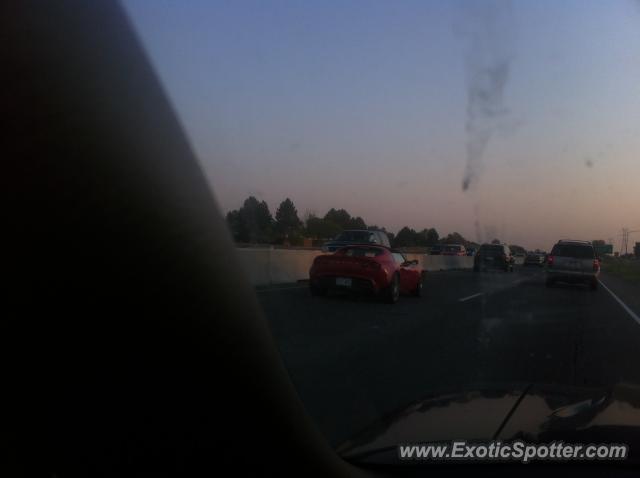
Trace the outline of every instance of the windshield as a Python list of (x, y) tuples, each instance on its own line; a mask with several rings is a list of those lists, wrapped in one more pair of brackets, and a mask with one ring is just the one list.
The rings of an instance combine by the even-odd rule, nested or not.
[[(307, 412), (332, 446), (343, 454), (353, 444), (403, 442), (407, 429), (424, 430), (424, 441), (494, 437), (510, 440), (547, 428), (542, 418), (570, 413), (561, 407), (594, 398), (565, 388), (612, 390), (624, 383), (640, 387), (640, 133), (640, 2), (573, 0), (558, 2), (527, 0), (336, 2), (183, 1), (124, 0), (125, 7), (175, 107), (237, 247), (237, 263), (253, 286), (281, 356)], [(608, 420), (629, 420), (640, 412), (640, 400), (628, 399), (622, 408), (610, 409), (597, 441), (619, 442)], [(567, 430), (584, 433), (604, 409), (592, 410), (592, 420), (561, 420)], [(425, 399), (422, 427), (393, 422), (398, 413), (408, 420)], [(341, 251), (342, 244), (374, 242), (394, 250), (351, 247)], [(529, 422), (510, 409), (530, 405)], [(339, 254), (374, 258), (366, 261), (340, 258)], [(580, 244), (559, 244), (571, 237)]]
[(555, 245), (552, 250), (551, 254), (557, 256), (569, 257), (576, 258), (587, 258), (594, 259), (594, 251), (592, 247), (579, 245)]

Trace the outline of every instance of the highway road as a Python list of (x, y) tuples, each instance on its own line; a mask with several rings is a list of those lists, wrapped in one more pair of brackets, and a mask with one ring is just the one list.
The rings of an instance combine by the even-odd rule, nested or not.
[(543, 270), (518, 267), (514, 273), (495, 272), (445, 271), (428, 273), (423, 298), (403, 297), (393, 306), (373, 299), (345, 296), (311, 297), (305, 284), (258, 289), (258, 295), (285, 363), (307, 409), (333, 445), (337, 445), (385, 414), (432, 393), (475, 390), (487, 385), (503, 384), (507, 387), (532, 383), (564, 384), (582, 386), (606, 386), (621, 382), (640, 383), (640, 310), (633, 308), (618, 294), (605, 272), (600, 279), (609, 287), (594, 291), (578, 286), (545, 287)]

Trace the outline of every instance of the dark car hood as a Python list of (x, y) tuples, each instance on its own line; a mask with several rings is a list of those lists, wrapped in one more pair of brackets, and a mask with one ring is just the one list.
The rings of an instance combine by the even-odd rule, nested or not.
[(519, 439), (530, 442), (550, 442), (556, 440), (578, 443), (599, 443), (608, 442), (627, 443), (630, 447), (631, 459), (637, 460), (640, 449), (640, 386), (621, 384), (610, 388), (581, 388), (551, 385), (528, 385), (514, 389), (484, 388), (478, 390), (432, 396), (411, 404), (375, 423), (338, 448), (338, 453), (347, 459), (359, 462), (382, 463), (393, 463), (397, 461), (396, 445), (411, 443), (444, 442), (453, 440), (480, 441), (500, 440), (505, 441)]

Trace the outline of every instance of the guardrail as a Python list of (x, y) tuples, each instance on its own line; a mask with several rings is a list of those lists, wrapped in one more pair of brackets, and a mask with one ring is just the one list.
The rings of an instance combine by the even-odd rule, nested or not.
[[(236, 252), (245, 271), (253, 285), (259, 286), (290, 283), (308, 279), (309, 269), (315, 257), (323, 253), (317, 250), (254, 248), (238, 248)], [(432, 271), (462, 269), (469, 269), (473, 267), (473, 257), (468, 257), (416, 254), (405, 254), (409, 260), (417, 259), (426, 271)]]

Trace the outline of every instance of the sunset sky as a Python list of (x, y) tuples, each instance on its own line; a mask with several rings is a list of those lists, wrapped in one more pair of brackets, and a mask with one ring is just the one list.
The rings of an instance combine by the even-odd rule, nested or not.
[[(415, 229), (434, 227), (442, 234), (457, 231), (472, 240), (499, 239), (531, 248), (549, 249), (558, 238), (612, 239), (619, 249), (621, 227), (640, 228), (640, 4), (625, 0), (605, 2), (599, 0), (487, 2), (415, 1), (284, 2), (280, 1), (182, 1), (128, 0), (124, 3), (181, 120), (223, 211), (238, 208), (249, 194), (267, 201), (273, 214), (282, 199), (291, 197), (301, 216), (310, 210), (322, 216), (330, 207), (342, 208), (395, 232), (405, 224)], [(462, 186), (470, 154), (475, 177), (467, 191)]]

